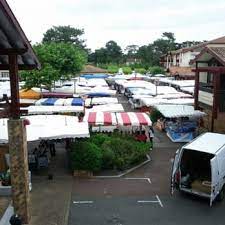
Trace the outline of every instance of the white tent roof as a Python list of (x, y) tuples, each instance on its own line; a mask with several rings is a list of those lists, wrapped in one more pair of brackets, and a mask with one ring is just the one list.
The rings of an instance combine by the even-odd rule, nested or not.
[(169, 99), (167, 100), (167, 104), (174, 104), (181, 105), (179, 104), (184, 105), (194, 105), (194, 98), (182, 98), (178, 99)]
[(78, 112), (82, 112), (84, 111), (84, 107), (82, 106), (43, 106), (40, 105), (36, 106), (30, 106), (23, 109), (27, 109), (29, 114), (46, 114), (61, 113), (65, 113)]
[(93, 105), (97, 105), (110, 104), (116, 104), (118, 103), (118, 99), (117, 98), (109, 97), (99, 97), (95, 98), (87, 98), (85, 101), (85, 105), (88, 106), (91, 104)]
[(156, 105), (155, 107), (164, 117), (169, 118), (189, 117), (201, 117), (205, 115), (205, 113), (198, 110), (194, 110), (194, 108), (193, 106), (185, 105), (170, 105), (166, 104), (164, 105)]
[(84, 110), (87, 112), (124, 112), (124, 108), (123, 108), (122, 104), (107, 104), (105, 105), (97, 105), (92, 107), (92, 108)]
[[(89, 135), (88, 124), (84, 122), (78, 122), (78, 121), (77, 117), (70, 116), (54, 115), (41, 115), (36, 116), (26, 116), (25, 118), (29, 120), (30, 121), (30, 125), (26, 126), (27, 130), (27, 141), (34, 141), (42, 139), (55, 139), (72, 138), (89, 137)], [(0, 119), (0, 142), (3, 143), (7, 143), (8, 141), (8, 133), (7, 120), (9, 119)]]
[(187, 92), (191, 94), (194, 94), (194, 91), (195, 87), (182, 87), (181, 89), (182, 91)]

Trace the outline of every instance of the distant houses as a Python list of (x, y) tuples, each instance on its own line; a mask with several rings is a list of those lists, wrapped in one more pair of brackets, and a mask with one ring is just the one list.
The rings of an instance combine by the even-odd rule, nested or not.
[(218, 45), (225, 44), (225, 36), (206, 42), (200, 43), (200, 44), (185, 48), (179, 49), (175, 51), (171, 51), (161, 57), (161, 64), (166, 70), (170, 75), (174, 76), (178, 79), (194, 79), (195, 74), (192, 70), (190, 63), (202, 50), (204, 48), (208, 45), (211, 44)]
[(225, 44), (207, 44), (195, 58), (191, 62), (194, 69), (195, 75), (195, 108), (206, 112), (208, 116), (204, 120), (203, 126), (208, 130), (216, 132), (225, 133)]

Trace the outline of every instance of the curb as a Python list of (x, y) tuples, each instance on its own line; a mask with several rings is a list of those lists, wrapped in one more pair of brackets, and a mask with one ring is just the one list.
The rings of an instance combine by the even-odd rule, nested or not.
[(146, 153), (147, 160), (132, 168), (127, 170), (123, 173), (118, 175), (108, 176), (93, 176), (93, 178), (98, 178), (103, 179), (107, 178), (105, 179), (110, 178), (120, 178), (130, 173), (131, 172), (132, 172), (137, 169), (143, 166), (151, 161), (151, 157), (147, 154)]

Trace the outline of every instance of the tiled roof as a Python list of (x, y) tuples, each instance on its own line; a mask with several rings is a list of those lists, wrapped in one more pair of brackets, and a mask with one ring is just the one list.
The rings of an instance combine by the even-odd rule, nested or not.
[(192, 72), (192, 68), (190, 67), (177, 67), (173, 66), (175, 67), (170, 67), (169, 70), (171, 75), (174, 75), (179, 74), (181, 76), (194, 76), (195, 74), (196, 73)]
[(223, 61), (225, 65), (225, 45), (224, 47), (220, 46), (218, 47), (209, 47), (207, 48), (213, 52), (211, 53), (213, 53), (221, 60), (219, 61)]

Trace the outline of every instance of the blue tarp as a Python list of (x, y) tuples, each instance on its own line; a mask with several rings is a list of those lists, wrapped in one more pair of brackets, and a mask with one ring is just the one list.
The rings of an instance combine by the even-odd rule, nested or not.
[(197, 123), (193, 121), (189, 121), (185, 122), (180, 123), (182, 124), (176, 123), (174, 123), (168, 122), (166, 128), (167, 136), (174, 142), (188, 142), (192, 140), (193, 140), (195, 131), (197, 126)]
[(91, 93), (87, 94), (89, 98), (92, 97), (109, 97), (112, 95), (102, 92), (98, 92), (94, 93)]
[(72, 106), (83, 106), (84, 105), (84, 101), (80, 98), (73, 98), (72, 102), (71, 103)]
[(57, 98), (47, 98), (46, 100), (41, 103), (41, 105), (46, 105), (51, 106), (55, 104), (55, 102), (59, 99)]
[(103, 79), (108, 77), (110, 75), (104, 74), (84, 74), (79, 77), (82, 77), (86, 79), (89, 79), (96, 78), (94, 79), (98, 78)]

